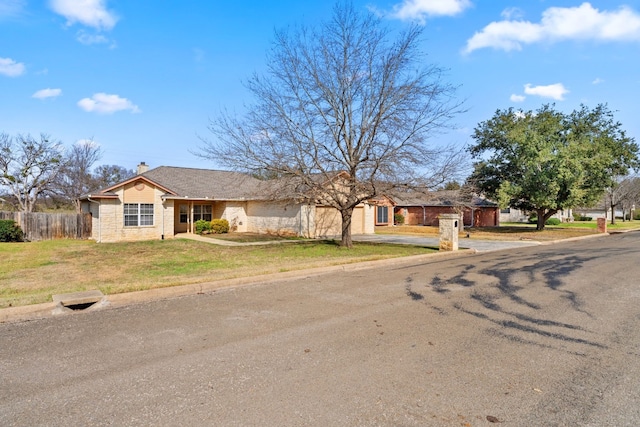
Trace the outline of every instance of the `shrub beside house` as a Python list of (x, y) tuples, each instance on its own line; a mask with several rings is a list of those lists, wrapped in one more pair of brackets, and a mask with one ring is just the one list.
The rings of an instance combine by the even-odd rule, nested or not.
[(22, 230), (17, 224), (14, 220), (0, 219), (0, 242), (22, 242), (24, 239), (24, 235)]

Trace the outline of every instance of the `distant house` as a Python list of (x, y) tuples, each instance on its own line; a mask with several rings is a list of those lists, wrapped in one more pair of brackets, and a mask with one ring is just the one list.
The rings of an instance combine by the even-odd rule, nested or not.
[[(276, 200), (269, 196), (274, 181), (265, 181), (237, 172), (165, 166), (150, 169), (142, 162), (138, 168), (138, 175), (94, 193), (85, 195), (80, 198), (83, 211), (92, 213), (92, 238), (99, 242), (129, 241), (172, 238), (178, 233), (194, 233), (194, 223), (199, 220), (227, 219), (233, 231), (297, 235), (307, 237), (337, 236), (341, 234), (341, 216), (336, 209), (312, 199), (297, 200), (283, 195)], [(353, 234), (374, 233), (374, 206), (364, 203), (354, 208), (351, 230)]]
[(457, 213), (462, 215), (464, 227), (483, 227), (496, 226), (500, 225), (499, 207), (494, 203), (475, 195), (467, 195), (458, 190), (423, 192), (402, 193), (391, 196), (376, 199), (376, 225), (394, 225), (393, 215), (381, 218), (380, 211), (392, 207), (391, 213), (403, 215), (405, 225), (439, 226), (438, 216), (442, 214)]
[(512, 208), (506, 208), (500, 210), (500, 223), (506, 223), (510, 222), (515, 223), (526, 223), (529, 217), (526, 212), (518, 209)]
[[(500, 210), (500, 223), (515, 222), (524, 223), (528, 222), (529, 218), (529, 214), (525, 211), (513, 208), (508, 208)], [(561, 210), (552, 216), (552, 218), (556, 218), (563, 222), (569, 222), (573, 220), (573, 213), (572, 209), (568, 209), (564, 210)]]

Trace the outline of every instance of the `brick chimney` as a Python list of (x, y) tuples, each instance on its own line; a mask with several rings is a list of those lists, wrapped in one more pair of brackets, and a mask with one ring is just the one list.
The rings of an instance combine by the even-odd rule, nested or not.
[(137, 167), (137, 174), (139, 175), (144, 173), (148, 171), (149, 170), (149, 166), (144, 162), (140, 162), (140, 163)]

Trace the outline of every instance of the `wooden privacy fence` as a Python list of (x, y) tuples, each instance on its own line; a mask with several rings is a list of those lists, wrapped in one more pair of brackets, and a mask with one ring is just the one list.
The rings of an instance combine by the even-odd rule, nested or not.
[(92, 226), (91, 215), (90, 213), (75, 214), (71, 213), (45, 213), (37, 212), (33, 213), (19, 212), (0, 212), (0, 219), (7, 219), (14, 220), (21, 228), (24, 233), (26, 239), (30, 241), (62, 239), (86, 239), (91, 237)]

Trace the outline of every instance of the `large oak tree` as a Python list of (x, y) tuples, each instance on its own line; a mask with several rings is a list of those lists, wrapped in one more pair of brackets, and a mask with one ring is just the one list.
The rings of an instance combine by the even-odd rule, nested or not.
[(545, 105), (536, 111), (498, 110), (491, 119), (480, 123), (476, 128), (473, 135), (476, 143), (470, 147), (470, 153), (476, 159), (475, 168), (470, 180), (484, 194), (497, 200), (503, 208), (508, 206), (537, 213), (537, 230), (543, 230), (547, 219), (560, 210), (581, 206), (590, 206), (602, 197), (606, 189), (615, 185), (615, 179), (628, 173), (629, 169), (638, 167), (638, 145), (627, 135), (606, 105), (599, 105), (592, 109), (584, 106), (568, 115), (555, 110), (553, 106)]
[(357, 11), (349, 2), (334, 5), (333, 16), (321, 25), (276, 32), (272, 48), (268, 54), (267, 71), (264, 75), (254, 75), (245, 84), (255, 99), (241, 118), (225, 112), (209, 123), (213, 138), (206, 138), (199, 154), (229, 168), (245, 171), (261, 177), (276, 178), (291, 185), (273, 186), (291, 197), (312, 197), (339, 210), (342, 218), (342, 246), (351, 247), (351, 219), (353, 210), (358, 204), (399, 187), (439, 185), (451, 179), (451, 172), (457, 165), (450, 149), (432, 142), (432, 137), (440, 132), (462, 108), (454, 99), (455, 87), (444, 81), (444, 70), (428, 63), (420, 50), (422, 28), (411, 26), (395, 35), (372, 13)]

